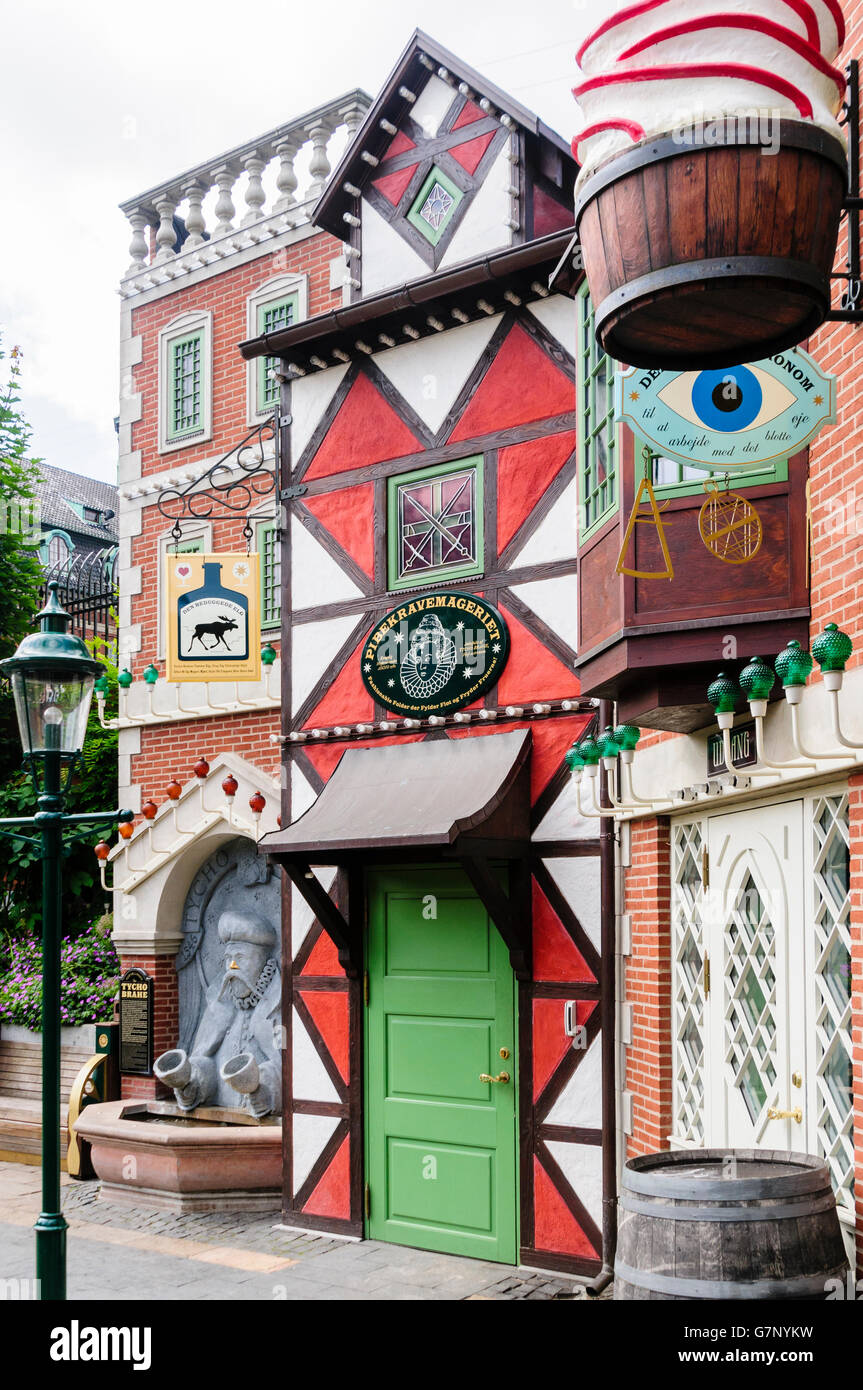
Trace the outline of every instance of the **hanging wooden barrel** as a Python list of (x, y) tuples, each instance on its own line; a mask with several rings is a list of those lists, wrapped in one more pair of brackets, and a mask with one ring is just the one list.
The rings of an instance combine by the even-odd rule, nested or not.
[(623, 1168), (614, 1291), (617, 1300), (825, 1300), (828, 1279), (845, 1280), (848, 1266), (827, 1165), (816, 1157), (784, 1151), (703, 1149), (656, 1153), (628, 1161)]
[(820, 325), (830, 307), (830, 280), (848, 174), (842, 142), (813, 124), (789, 120), (779, 122), (778, 147), (772, 154), (751, 143), (684, 143), (670, 135), (646, 140), (599, 166), (583, 185), (576, 204), (576, 220), (595, 316), (597, 338), (606, 352), (629, 365), (682, 370), (730, 366), (761, 359), (800, 343)]

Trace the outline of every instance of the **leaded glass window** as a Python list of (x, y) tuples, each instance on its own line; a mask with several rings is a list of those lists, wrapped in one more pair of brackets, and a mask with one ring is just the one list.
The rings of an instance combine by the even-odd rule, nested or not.
[(203, 385), (202, 370), (203, 334), (199, 331), (173, 341), (170, 348), (170, 394), (168, 424), (168, 435), (172, 440), (203, 431)]
[[(296, 321), (298, 309), (298, 295), (292, 294), (275, 301), (258, 307), (258, 334), (271, 333), (287, 327)], [(261, 412), (273, 409), (279, 401), (279, 383), (270, 376), (270, 372), (277, 367), (279, 359), (274, 356), (267, 356), (259, 359), (257, 393), (257, 410)]]
[(811, 824), (813, 840), (815, 1016), (817, 1143), (829, 1166), (839, 1204), (852, 1209), (854, 1181), (851, 1016), (850, 847), (847, 794), (817, 798), (813, 803)]
[(775, 960), (775, 933), (762, 892), (752, 873), (748, 871), (743, 879), (728, 922), (725, 927), (726, 1010), (725, 1023), (725, 1060), (730, 1070), (730, 1083), (739, 1090), (753, 1125), (759, 1121), (777, 1080), (777, 1014)]
[(616, 463), (616, 429), (614, 419), (613, 386), (613, 363), (602, 351), (596, 340), (593, 309), (585, 283), (580, 290), (577, 300), (578, 324), (578, 403), (580, 419), (579, 460), (581, 521), (581, 531), (584, 536), (615, 510), (618, 502)]
[(703, 829), (699, 823), (674, 825), (672, 841), (672, 906), (674, 1077), (674, 1139), (703, 1146), (705, 1133), (705, 1045), (704, 1040), (705, 1018), (702, 861)]
[(431, 579), (458, 578), (479, 574), (483, 566), (482, 539), (482, 460), (478, 457), (391, 478), (388, 483), (389, 569), (389, 589), (396, 589), (418, 585)]
[(428, 175), (407, 214), (407, 219), (432, 246), (436, 246), (443, 236), (464, 196), (462, 190), (435, 165)]

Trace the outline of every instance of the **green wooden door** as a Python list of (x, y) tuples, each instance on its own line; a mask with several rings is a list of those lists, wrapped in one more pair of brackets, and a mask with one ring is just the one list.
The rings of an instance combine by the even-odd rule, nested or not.
[[(464, 874), (455, 868), (428, 868), (377, 872), (369, 876), (368, 949), (368, 1003), (366, 1009), (366, 1178), (369, 1185), (367, 1231), (370, 1238), (515, 1264), (517, 1253), (517, 1079), (515, 982), (506, 947)], [(480, 1073), (496, 1076), (506, 1071), (509, 1082), (480, 1081)]]

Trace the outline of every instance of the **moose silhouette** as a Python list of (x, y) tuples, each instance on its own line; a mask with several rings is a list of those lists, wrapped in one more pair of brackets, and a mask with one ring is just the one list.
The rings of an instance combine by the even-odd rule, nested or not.
[[(212, 651), (220, 644), (230, 651), (230, 649), (224, 639), (225, 633), (237, 629), (238, 623), (223, 615), (219, 615), (219, 620), (208, 623), (200, 623), (195, 626), (194, 632), (189, 642), (189, 651), (195, 640), (199, 641), (203, 649)], [(208, 648), (203, 641), (203, 635), (213, 635), (217, 640)]]

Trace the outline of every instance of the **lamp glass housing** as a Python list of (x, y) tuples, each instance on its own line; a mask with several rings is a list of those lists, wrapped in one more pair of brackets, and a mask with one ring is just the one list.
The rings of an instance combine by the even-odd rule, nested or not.
[(38, 757), (48, 752), (60, 752), (64, 759), (75, 760), (83, 747), (96, 675), (87, 672), (69, 671), (58, 668), (15, 669), (11, 677), (13, 694), (23, 751), (27, 758)]

